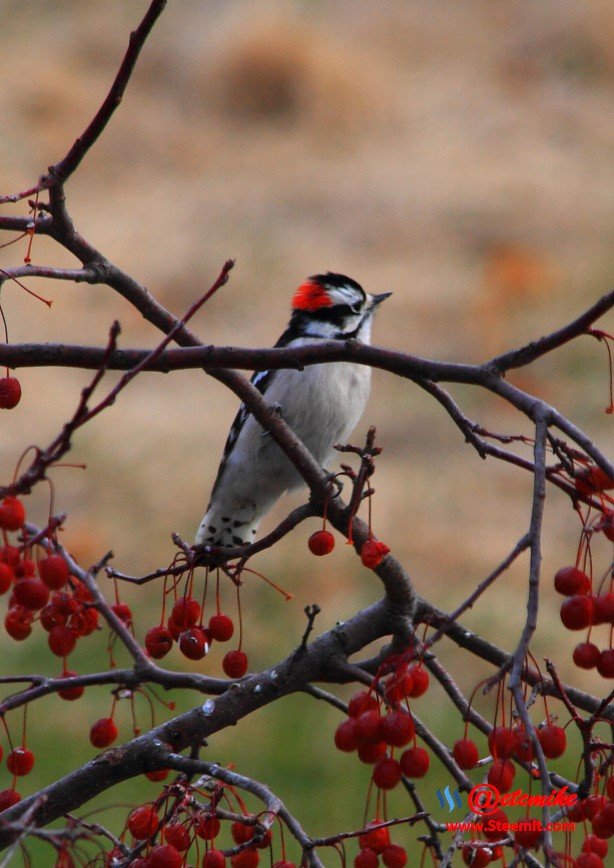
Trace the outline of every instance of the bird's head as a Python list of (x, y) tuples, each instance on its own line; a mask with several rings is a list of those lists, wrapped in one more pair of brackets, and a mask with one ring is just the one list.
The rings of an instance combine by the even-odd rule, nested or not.
[(382, 301), (389, 297), (392, 293), (384, 293), (377, 295), (367, 294), (358, 283), (345, 275), (328, 272), (326, 274), (312, 276), (297, 288), (292, 301), (292, 322), (302, 336), (326, 339), (342, 339), (355, 338), (365, 342), (369, 342), (372, 317), (377, 307)]

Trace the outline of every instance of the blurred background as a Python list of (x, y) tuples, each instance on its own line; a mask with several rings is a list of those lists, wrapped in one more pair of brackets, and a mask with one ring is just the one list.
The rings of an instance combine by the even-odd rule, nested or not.
[[(612, 270), (613, 6), (603, 0), (536, 2), (529, 0), (380, 0), (378, 4), (297, 0), (186, 1), (169, 4), (146, 44), (121, 106), (67, 188), (68, 206), (79, 232), (179, 316), (212, 282), (227, 257), (237, 258), (230, 282), (196, 317), (192, 327), (206, 343), (268, 347), (286, 326), (291, 292), (308, 275), (328, 270), (347, 273), (372, 292), (394, 291), (375, 322), (374, 343), (420, 355), (461, 362), (479, 362), (561, 326), (607, 291)], [(190, 540), (201, 518), (237, 401), (218, 384), (194, 371), (138, 377), (112, 407), (75, 437), (72, 459), (88, 468), (55, 470), (56, 510), (69, 513), (62, 539), (86, 567), (112, 547), (117, 568), (140, 575), (173, 559), (172, 530)], [(479, 459), (439, 407), (412, 384), (375, 371), (372, 399), (353, 440), (361, 444), (368, 426), (376, 424), (382, 452), (375, 478), (374, 527), (433, 602), (450, 611), (504, 558), (529, 526), (531, 479), (520, 471)], [(0, 13), (4, 73), (0, 79), (0, 192), (23, 190), (66, 152), (103, 100), (146, 2), (2, 1)], [(207, 755), (266, 781), (315, 835), (358, 827), (362, 820), (369, 770), (330, 749), (339, 713), (309, 698), (292, 697), (213, 739)], [(323, 609), (316, 626), (321, 632), (379, 597), (380, 587), (341, 541), (328, 558), (312, 558), (305, 547), (314, 519), (252, 564), (295, 596), (289, 604), (254, 576), (244, 586), (245, 644), (253, 668), (267, 667), (296, 647), (304, 630), (303, 606), (316, 601)], [(160, 336), (107, 287), (30, 280), (28, 285), (54, 301), (50, 310), (8, 283), (1, 294), (11, 341), (104, 344), (112, 320), (121, 320), (123, 346), (155, 346)], [(594, 341), (582, 339), (509, 379), (556, 405), (606, 448), (611, 442), (606, 351)], [(23, 369), (21, 404), (1, 418), (1, 476), (8, 481), (25, 446), (48, 443), (71, 413), (90, 374), (77, 371)], [(564, 675), (586, 689), (603, 690), (603, 682), (572, 668), (573, 636), (561, 629), (551, 578), (557, 568), (574, 561), (580, 527), (567, 499), (553, 490), (547, 503), (544, 539), (544, 591), (534, 655), (553, 657)], [(93, 752), (80, 743), (95, 718), (109, 713), (110, 695), (102, 689), (66, 710), (55, 696), (38, 703), (30, 718), (46, 714), (46, 732), (30, 731), (40, 762), (22, 792), (61, 775)], [(465, 621), (511, 650), (523, 621), (527, 566), (526, 558), (501, 578)], [(526, 422), (497, 399), (473, 389), (452, 388), (469, 417), (498, 432), (531, 434)], [(58, 671), (38, 633), (23, 645), (1, 640), (4, 671)], [(462, 725), (435, 687), (414, 708), (448, 744), (461, 735)], [(137, 612), (136, 632), (141, 638), (160, 616), (160, 589), (152, 585), (123, 594)], [(467, 692), (489, 671), (441, 643), (441, 657)], [(74, 668), (85, 672), (101, 666), (108, 638), (103, 634), (74, 654)], [(68, 254), (38, 237), (32, 251), (35, 264), (77, 266)], [(42, 485), (27, 501), (30, 519), (44, 523), (49, 493)], [(424, 801), (441, 818), (434, 791), (449, 780), (437, 769), (423, 786)], [(156, 785), (139, 781), (125, 787), (125, 800), (155, 797)], [(22, 263), (24, 247), (0, 250), (1, 268)], [(611, 553), (600, 539), (594, 549), (595, 571), (604, 573)], [(222, 653), (219, 648), (195, 668), (218, 675)], [(277, 506), (264, 531), (302, 500), (300, 494)], [(121, 738), (131, 736), (128, 703), (118, 711)], [(411, 813), (400, 792), (389, 800), (389, 814)], [(232, 588), (223, 586), (224, 608), (236, 612)], [(179, 710), (198, 702), (198, 696), (176, 696)], [(479, 706), (492, 719), (495, 697), (486, 697)], [(394, 839), (403, 844), (416, 833), (399, 830)], [(174, 650), (168, 666), (187, 665)], [(117, 794), (105, 794), (97, 804), (109, 805)], [(25, 214), (23, 203), (4, 213)]]

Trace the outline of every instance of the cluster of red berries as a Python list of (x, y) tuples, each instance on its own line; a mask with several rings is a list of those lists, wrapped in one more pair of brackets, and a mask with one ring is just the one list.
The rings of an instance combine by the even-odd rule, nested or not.
[(365, 832), (359, 836), (359, 845), (360, 849), (354, 861), (355, 868), (378, 868), (380, 855), (385, 868), (403, 868), (407, 863), (408, 859), (406, 850), (399, 845), (391, 843), (389, 831), (389, 827), (381, 825), (382, 819), (375, 818), (369, 823)]
[(0, 378), (0, 409), (12, 409), (17, 406), (21, 398), (21, 386), (19, 380), (14, 377), (7, 376)]
[(582, 846), (582, 852), (575, 860), (576, 868), (601, 868), (605, 865), (604, 860), (608, 852), (608, 839), (614, 836), (614, 775), (607, 779), (602, 793), (595, 793), (580, 801), (567, 810), (569, 820), (578, 823), (590, 824), (592, 832), (586, 838)]
[[(22, 641), (31, 634), (33, 624), (37, 619), (48, 635), (48, 645), (53, 654), (64, 659), (73, 651), (78, 639), (93, 632), (98, 624), (98, 612), (93, 606), (92, 596), (86, 586), (74, 577), (70, 577), (68, 565), (61, 555), (50, 553), (36, 562), (30, 558), (31, 552), (28, 548), (18, 548), (7, 543), (0, 548), (0, 594), (6, 594), (10, 589), (9, 606), (4, 622), (5, 630), (14, 641)], [(0, 527), (5, 531), (16, 531), (22, 528), (25, 521), (25, 510), (20, 500), (14, 497), (5, 497), (0, 506)]]
[[(132, 835), (132, 849), (139, 854), (129, 862), (130, 868), (181, 868), (188, 865), (197, 865), (203, 868), (225, 868), (228, 864), (234, 868), (256, 868), (260, 861), (260, 853), (265, 850), (272, 852), (273, 838), (271, 830), (260, 825), (256, 817), (248, 814), (242, 802), (240, 808), (244, 821), (236, 820), (229, 824), (234, 845), (245, 848), (228, 857), (216, 845), (216, 839), (221, 831), (221, 822), (216, 807), (226, 791), (216, 791), (208, 805), (202, 806), (193, 796), (203, 794), (192, 790), (188, 785), (175, 785), (166, 788), (158, 799), (135, 808), (128, 816), (125, 833)], [(295, 863), (286, 859), (284, 850), (281, 859), (273, 863), (273, 868), (296, 868)], [(115, 859), (127, 857), (114, 848), (106, 857), (105, 864), (113, 865)]]
[[(183, 596), (176, 599), (166, 623), (149, 629), (145, 637), (145, 647), (152, 659), (162, 659), (171, 649), (176, 641), (182, 654), (190, 660), (202, 660), (208, 652), (213, 641), (228, 642), (234, 634), (234, 623), (230, 616), (219, 612), (210, 617), (206, 627), (203, 622), (203, 613), (200, 603), (192, 596)], [(247, 655), (240, 648), (229, 652), (223, 657), (222, 666), (225, 673), (229, 678), (240, 678), (247, 672), (248, 664)]]
[[(21, 796), (16, 789), (16, 779), (19, 777), (26, 777), (32, 770), (35, 763), (35, 758), (33, 752), (24, 745), (12, 748), (6, 757), (6, 765), (9, 772), (13, 777), (12, 787), (0, 791), (0, 812), (8, 808), (17, 803), (21, 800)], [(0, 760), (4, 753), (0, 747)]]
[[(429, 677), (425, 668), (409, 654), (396, 655), (384, 664), (374, 678), (371, 689), (358, 691), (350, 700), (348, 706), (348, 717), (339, 724), (335, 732), (334, 741), (338, 750), (345, 752), (356, 752), (360, 761), (373, 767), (372, 783), (381, 791), (391, 790), (399, 784), (403, 775), (414, 780), (424, 777), (429, 770), (430, 758), (426, 750), (417, 745), (415, 724), (407, 701), (423, 695), (429, 687)], [(388, 828), (381, 825), (382, 819), (374, 819), (371, 825), (380, 827), (359, 838), (360, 850), (354, 862), (356, 868), (368, 868), (379, 865), (380, 855), (384, 865), (393, 868), (405, 866), (407, 859), (406, 851), (398, 845), (391, 844)], [(403, 749), (397, 760), (394, 752)]]
[[(568, 566), (560, 569), (556, 574), (554, 580), (555, 589), (566, 598), (561, 605), (560, 618), (565, 627), (570, 630), (581, 630), (604, 624), (614, 625), (614, 591), (595, 595), (591, 593), (592, 585), (590, 577), (583, 571), (574, 566)], [(573, 653), (573, 660), (578, 667), (584, 669), (596, 669), (603, 678), (614, 678), (614, 649), (610, 647), (601, 650), (587, 638), (587, 641), (578, 644)]]
[[(383, 560), (390, 550), (386, 544), (373, 538), (369, 538), (362, 546), (360, 552), (361, 561), (365, 567), (373, 569), (377, 567)], [(325, 529), (322, 529), (313, 533), (308, 540), (308, 548), (315, 556), (323, 556), (329, 554), (334, 549), (335, 541), (333, 534)]]

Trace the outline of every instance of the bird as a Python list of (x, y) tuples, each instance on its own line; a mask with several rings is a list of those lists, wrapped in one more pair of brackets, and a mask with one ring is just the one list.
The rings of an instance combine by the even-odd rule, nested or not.
[[(229, 431), (208, 507), (196, 533), (195, 545), (227, 547), (243, 546), (254, 541), (260, 521), (281, 496), (306, 484), (288, 457), (255, 419), (246, 406), (242, 404)], [(324, 469), (332, 458), (335, 444), (345, 442), (362, 416), (370, 391), (371, 367), (349, 362), (336, 362), (310, 365), (301, 370), (283, 369), (256, 372), (251, 379), (252, 383), (301, 440)], [(355, 340), (370, 344), (373, 318), (378, 306), (393, 293), (369, 294), (353, 279), (343, 274), (329, 272), (310, 277), (297, 288), (292, 298), (290, 322), (274, 347), (305, 347), (323, 340)]]

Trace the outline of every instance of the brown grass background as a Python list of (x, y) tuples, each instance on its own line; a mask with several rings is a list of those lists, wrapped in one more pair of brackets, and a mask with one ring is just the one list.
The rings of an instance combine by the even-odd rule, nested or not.
[[(606, 291), (612, 264), (613, 8), (604, 0), (467, 0), (381, 0), (377, 3), (282, 0), (171, 3), (154, 30), (118, 112), (67, 188), (68, 204), (79, 230), (108, 257), (144, 284), (178, 315), (210, 284), (227, 256), (238, 260), (229, 285), (199, 313), (193, 327), (205, 342), (254, 346), (273, 344), (287, 321), (290, 292), (307, 275), (327, 269), (348, 273), (373, 292), (394, 290), (375, 323), (375, 342), (433, 358), (477, 362), (560, 326)], [(141, 574), (172, 559), (171, 530), (190, 538), (202, 514), (237, 400), (198, 372), (141, 376), (106, 413), (75, 438), (73, 460), (87, 462), (88, 469), (55, 471), (56, 509), (69, 512), (63, 539), (88, 564), (113, 547), (118, 567)], [(478, 458), (439, 408), (413, 385), (376, 372), (372, 398), (354, 440), (375, 423), (384, 450), (376, 472), (375, 529), (437, 604), (451, 609), (504, 557), (528, 526), (531, 481), (526, 474)], [(3, 1), (0, 11), (3, 61), (0, 82), (0, 186), (4, 194), (26, 187), (64, 154), (102, 101), (145, 2)], [(327, 757), (336, 715), (316, 704), (295, 698), (248, 721), (238, 747), (229, 733), (216, 740), (212, 754), (269, 780), (319, 833), (359, 824), (352, 791), (366, 789), (367, 772), (345, 757)], [(254, 667), (268, 666), (299, 642), (306, 603), (321, 604), (320, 631), (377, 597), (380, 589), (341, 542), (329, 559), (309, 558), (305, 544), (310, 524), (254, 563), (296, 596), (288, 605), (254, 578), (243, 591), (247, 649)], [(159, 336), (107, 287), (29, 282), (54, 301), (50, 311), (8, 283), (1, 294), (11, 340), (104, 343), (111, 321), (120, 319), (124, 346), (154, 346)], [(607, 448), (611, 442), (605, 355), (597, 343), (584, 339), (510, 379), (557, 405)], [(18, 409), (1, 417), (0, 466), (8, 479), (25, 444), (48, 442), (71, 411), (88, 376), (75, 370), (21, 370), (24, 397)], [(536, 656), (551, 655), (577, 683), (598, 689), (603, 685), (568, 666), (575, 638), (561, 631), (550, 576), (574, 557), (579, 526), (564, 496), (552, 493), (547, 505), (544, 540), (544, 592)], [(508, 573), (467, 618), (468, 625), (512, 648), (524, 614), (525, 560)], [(490, 396), (457, 387), (453, 392), (471, 417), (500, 432), (531, 433), (524, 421)], [(35, 641), (18, 647), (3, 640), (7, 667), (55, 671)], [(157, 588), (125, 594), (138, 607), (137, 632), (141, 636), (160, 611)], [(107, 693), (71, 709), (70, 729), (78, 736), (108, 705)], [(465, 689), (470, 689), (484, 669), (442, 647), (442, 654)], [(43, 239), (35, 240), (34, 262), (70, 266), (77, 263)], [(42, 487), (29, 498), (30, 517), (43, 522), (49, 495)], [(443, 705), (435, 691), (418, 712), (441, 727)], [(19, 264), (24, 251), (13, 246), (0, 252), (0, 266)], [(452, 713), (443, 722), (445, 739), (457, 737), (461, 724)], [(82, 669), (102, 664), (85, 646), (76, 655)], [(609, 554), (601, 542), (594, 552), (599, 572), (606, 568)], [(300, 496), (279, 505), (266, 524), (270, 528)], [(212, 653), (203, 668), (218, 674), (220, 655)], [(233, 612), (232, 592), (225, 588), (226, 607)]]

